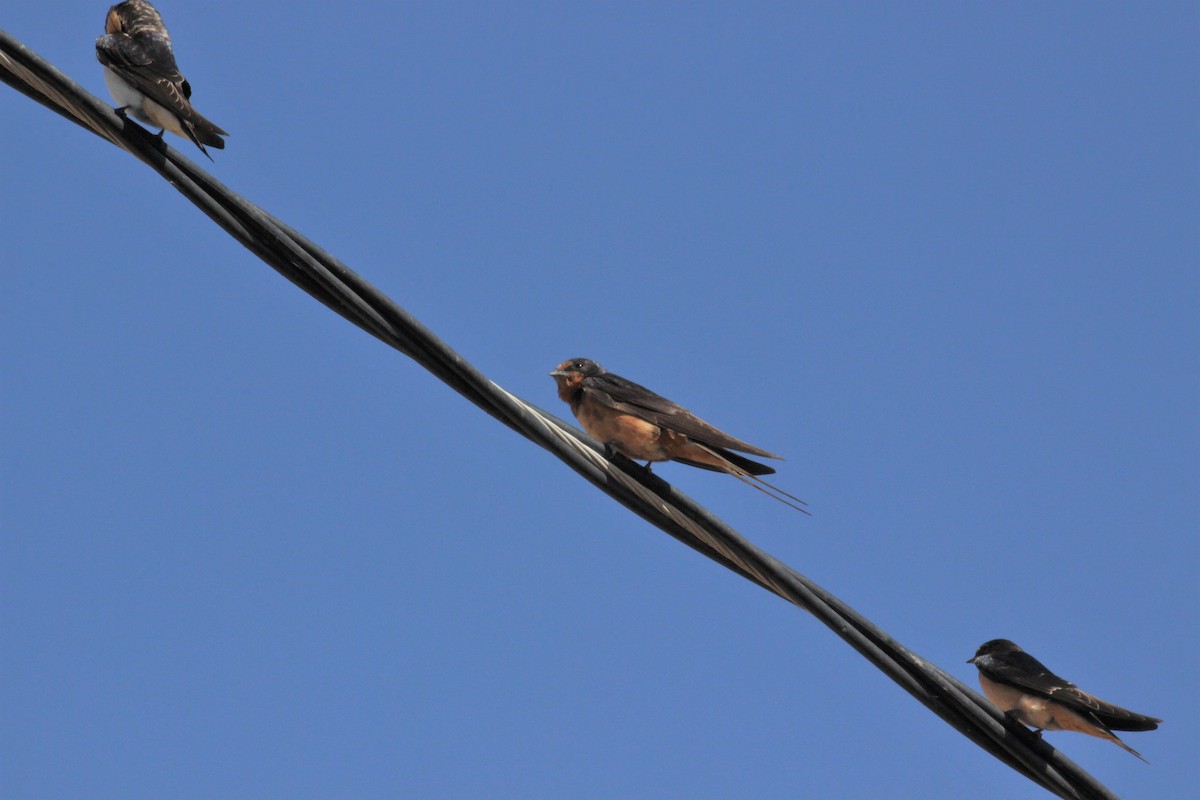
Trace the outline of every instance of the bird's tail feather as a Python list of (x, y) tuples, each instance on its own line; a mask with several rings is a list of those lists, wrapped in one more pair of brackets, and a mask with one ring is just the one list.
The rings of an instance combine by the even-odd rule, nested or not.
[[(727, 467), (723, 471), (772, 498), (794, 509), (811, 516), (811, 512), (802, 507), (806, 502), (776, 487), (759, 477), (760, 474), (772, 474), (774, 470), (765, 466), (720, 449), (702, 445), (693, 441), (692, 443), (719, 459), (727, 463)], [(708, 469), (717, 469), (710, 465), (686, 461), (684, 462)], [(743, 463), (766, 469), (766, 472), (748, 469)]]
[(226, 136), (230, 135), (216, 125), (197, 113), (192, 108), (192, 113), (187, 117), (181, 119), (181, 126), (189, 139), (211, 160), (212, 159), (204, 145), (207, 145), (216, 149), (224, 149), (225, 145), (222, 135)]
[(1141, 760), (1145, 763), (1150, 764), (1140, 753), (1129, 746), (1113, 733), (1111, 729), (1101, 720), (1096, 715), (1092, 714), (1091, 719), (1097, 726), (1099, 730), (1084, 731), (1100, 737), (1108, 739)]
[(1129, 746), (1120, 739), (1114, 734), (1111, 735), (1111, 740), (1118, 745), (1147, 764), (1149, 763), (1140, 753)]

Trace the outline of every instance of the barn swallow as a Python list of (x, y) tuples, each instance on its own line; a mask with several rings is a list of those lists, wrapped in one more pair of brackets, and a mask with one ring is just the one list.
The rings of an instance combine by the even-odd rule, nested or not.
[(781, 457), (724, 433), (680, 406), (636, 383), (609, 372), (591, 359), (576, 358), (561, 362), (550, 374), (556, 380), (558, 396), (569, 405), (573, 413), (589, 435), (630, 459), (652, 462), (673, 460), (699, 468), (727, 473), (795, 509), (810, 513), (782, 497), (804, 505), (803, 501), (775, 487), (758, 477), (776, 472), (771, 467), (735, 454), (733, 450), (773, 459)]
[(986, 696), (1000, 709), (1021, 723), (1034, 727), (1039, 735), (1042, 730), (1065, 730), (1079, 732), (1109, 740), (1144, 761), (1143, 757), (1117, 737), (1112, 731), (1153, 731), (1163, 720), (1139, 714), (1105, 702), (1080, 690), (1072, 683), (1054, 674), (1040, 662), (1009, 640), (996, 639), (984, 643), (968, 662), (977, 665), (981, 686)]
[(160, 129), (159, 138), (166, 129), (192, 141), (211, 160), (205, 145), (223, 150), (226, 132), (196, 112), (190, 102), (191, 86), (177, 68), (169, 35), (158, 11), (147, 0), (126, 0), (109, 8), (105, 26), (106, 34), (96, 40), (97, 59), (104, 65), (106, 84), (119, 106), (115, 111), (123, 116), (127, 111), (138, 119)]

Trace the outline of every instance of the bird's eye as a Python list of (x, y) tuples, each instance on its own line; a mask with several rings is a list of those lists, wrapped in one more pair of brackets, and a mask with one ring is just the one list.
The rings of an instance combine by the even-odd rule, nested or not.
[(577, 361), (572, 365), (572, 369), (581, 370), (585, 367), (582, 361)]

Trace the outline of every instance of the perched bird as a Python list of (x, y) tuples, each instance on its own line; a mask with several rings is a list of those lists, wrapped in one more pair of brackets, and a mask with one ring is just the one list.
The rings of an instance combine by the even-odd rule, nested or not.
[(1065, 730), (1079, 732), (1111, 741), (1144, 761), (1143, 757), (1117, 737), (1112, 731), (1153, 731), (1163, 720), (1139, 714), (1105, 702), (1080, 690), (1072, 683), (1054, 674), (1039, 661), (1009, 640), (996, 639), (984, 643), (968, 662), (977, 665), (981, 687), (988, 698), (1003, 711), (1023, 724), (1034, 727), (1039, 735), (1042, 730)]
[(724, 433), (683, 408), (638, 384), (609, 372), (591, 359), (576, 358), (561, 362), (550, 374), (556, 380), (558, 396), (569, 405), (576, 418), (590, 435), (630, 459), (652, 462), (673, 460), (704, 469), (728, 473), (793, 508), (808, 513), (783, 497), (805, 504), (801, 500), (767, 483), (757, 476), (775, 473), (771, 467), (736, 454), (733, 450), (773, 459), (781, 457)]
[(159, 138), (166, 129), (192, 141), (211, 160), (205, 145), (223, 150), (226, 132), (196, 112), (190, 103), (191, 87), (176, 66), (171, 40), (159, 12), (147, 0), (126, 0), (110, 8), (105, 23), (106, 34), (96, 40), (97, 59), (104, 65), (106, 84), (119, 106), (115, 111), (123, 116), (127, 111), (141, 121), (160, 128)]

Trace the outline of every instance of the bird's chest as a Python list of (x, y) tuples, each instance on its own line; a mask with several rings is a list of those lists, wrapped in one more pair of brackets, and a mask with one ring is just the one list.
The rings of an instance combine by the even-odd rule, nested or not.
[(144, 95), (129, 84), (110, 68), (106, 67), (104, 71), (104, 78), (110, 92), (118, 106), (126, 107), (131, 114), (145, 122), (150, 122), (143, 117), (142, 107), (144, 99)]
[(633, 415), (620, 412), (585, 398), (574, 409), (576, 417), (587, 432), (595, 439), (613, 445), (617, 450), (630, 459), (648, 461), (663, 461), (672, 458), (666, 452), (661, 441), (662, 430), (659, 426)]

